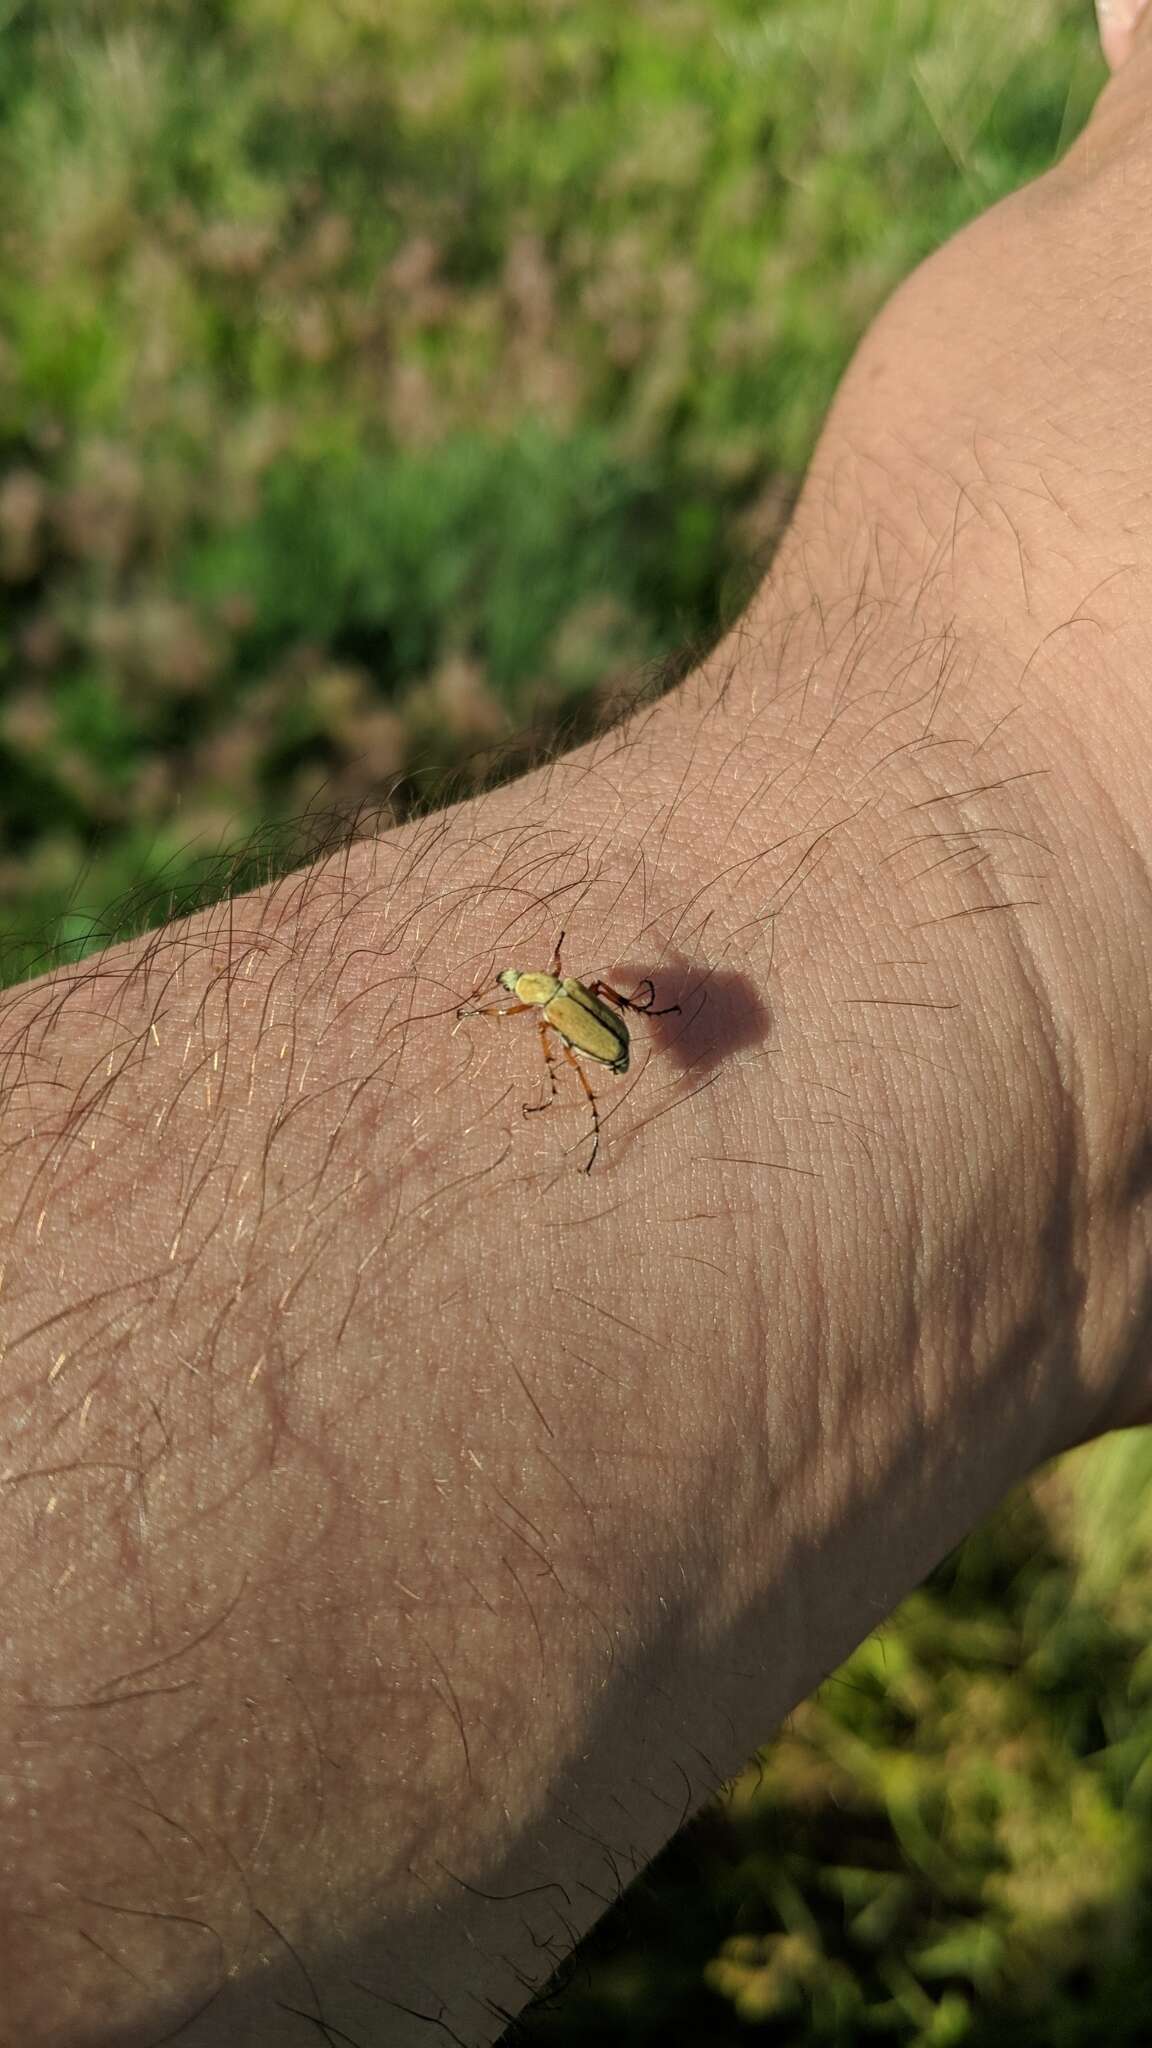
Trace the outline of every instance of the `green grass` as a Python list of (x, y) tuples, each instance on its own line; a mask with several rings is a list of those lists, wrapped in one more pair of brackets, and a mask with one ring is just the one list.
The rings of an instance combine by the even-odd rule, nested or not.
[(0, 46), (0, 950), (13, 977), (90, 921), (92, 945), (142, 913), (141, 884), (155, 874), (154, 916), (200, 875), (178, 848), (229, 845), (322, 799), (337, 814), (388, 800), (396, 811), (514, 763), (522, 726), (586, 722), (685, 643), (704, 645), (739, 603), (776, 531), (852, 342), (895, 280), (962, 219), (1047, 162), (1083, 116), (1099, 72), (1083, 7), (1043, 0), (1006, 12), (991, 0), (957, 11), (934, 0), (807, 0), (793, 7), (710, 0), (399, 0), (334, 9), (315, 0), (7, 1)]
[[(365, 802), (393, 814), (516, 765), (524, 727), (579, 729), (687, 644), (705, 644), (740, 603), (772, 543), (852, 344), (891, 287), (954, 227), (1048, 164), (1080, 125), (1102, 76), (1086, 0), (757, 0), (360, 0), (339, 9), (315, 0), (9, 0), (0, 10), (0, 943), (9, 977), (85, 951), (236, 879), (250, 881)], [(656, 2043), (1136, 2044), (1152, 2037), (1152, 1706), (1149, 1439), (1139, 1434), (1080, 1455), (1012, 1504), (869, 1642), (622, 1904), (522, 2031), (525, 2042)]]

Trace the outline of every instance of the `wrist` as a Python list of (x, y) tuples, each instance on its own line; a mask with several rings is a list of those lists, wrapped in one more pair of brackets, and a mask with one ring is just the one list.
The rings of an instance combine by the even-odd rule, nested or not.
[[(1143, 1305), (1152, 1267), (1144, 1169), (1152, 1108), (1147, 1020), (1152, 1011), (1152, 827), (1143, 788), (1152, 739), (1142, 620), (1149, 614), (1134, 570), (1112, 576), (1091, 598), (1054, 573), (1009, 590), (1002, 548), (998, 574), (976, 574), (988, 524), (981, 518), (970, 550), (958, 537), (966, 515), (966, 490), (927, 528), (917, 577), (907, 519), (901, 579), (881, 574), (882, 543), (924, 494), (900, 493), (888, 519), (870, 503), (871, 539), (829, 518), (828, 477), (838, 475), (840, 507), (863, 502), (854, 463), (830, 460), (762, 595), (767, 633), (783, 613), (791, 636), (802, 590), (822, 591), (817, 637), (840, 643), (820, 658), (797, 660), (806, 712), (821, 676), (834, 703), (843, 793), (866, 791), (871, 845), (858, 865), (859, 892), (836, 956), (850, 1006), (875, 1004), (877, 1024), (900, 1017), (870, 972), (880, 956), (909, 970), (899, 1000), (916, 1002), (913, 955), (954, 1012), (932, 1040), (903, 1042), (939, 1076), (941, 1056), (960, 1060), (944, 1090), (879, 1086), (896, 1117), (910, 1104), (929, 1146), (935, 1127), (953, 1162), (966, 1162), (991, 1116), (1014, 1157), (1003, 1185), (1019, 1189), (1003, 1210), (1007, 1241), (1019, 1246), (1030, 1203), (1042, 1187), (1049, 1209), (1033, 1308), (1061, 1365), (1034, 1411), (1052, 1452), (1099, 1430), (1146, 1419), (1150, 1407), (1143, 1353)], [(1008, 511), (1030, 563), (1041, 548), (1044, 511), (1028, 527), (1016, 500)], [(851, 568), (855, 593), (838, 614), (823, 595), (835, 587), (832, 559)], [(853, 1084), (867, 1097), (863, 1078), (884, 1052), (881, 1030)], [(840, 714), (855, 701), (856, 728)], [(1021, 1471), (1045, 1451), (1035, 1443)]]

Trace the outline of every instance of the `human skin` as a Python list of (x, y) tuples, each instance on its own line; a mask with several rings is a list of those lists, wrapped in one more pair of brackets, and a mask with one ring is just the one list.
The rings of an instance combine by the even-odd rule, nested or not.
[[(677, 1824), (1011, 1486), (1057, 1451), (1150, 1414), (1150, 1146), (1152, 474), (1151, 49), (1143, 36), (1063, 165), (973, 226), (915, 274), (872, 328), (840, 392), (786, 541), (745, 619), (686, 685), (590, 746), (456, 811), (351, 845), (305, 872), (8, 995), (0, 1012), (0, 1405), (5, 1435), (0, 1948), (8, 1972), (0, 2040), (75, 2048), (227, 2044), (488, 2042)], [(655, 986), (681, 1013), (635, 1030), (632, 1074), (597, 1078), (605, 1138), (590, 1175), (587, 1105), (571, 1073), (547, 1116), (520, 1116), (548, 1093), (532, 1018), (456, 1020), (457, 1007), (509, 965), (546, 966), (563, 927), (566, 971)]]
[(1111, 69), (1116, 70), (1127, 62), (1133, 50), (1140, 18), (1146, 10), (1148, 0), (1096, 0), (1096, 10), (1103, 54)]

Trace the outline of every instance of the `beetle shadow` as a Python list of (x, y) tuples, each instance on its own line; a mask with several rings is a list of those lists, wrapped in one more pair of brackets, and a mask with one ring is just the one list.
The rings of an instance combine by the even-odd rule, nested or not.
[[(655, 988), (651, 1009), (626, 1012), (633, 1043), (670, 1060), (684, 1072), (707, 1073), (732, 1054), (767, 1041), (773, 1030), (773, 1013), (756, 983), (747, 973), (721, 968), (700, 968), (683, 955), (666, 956), (656, 974), (648, 978), (629, 969), (629, 987), (649, 981)], [(667, 1014), (667, 1005), (678, 1005), (676, 1010)]]

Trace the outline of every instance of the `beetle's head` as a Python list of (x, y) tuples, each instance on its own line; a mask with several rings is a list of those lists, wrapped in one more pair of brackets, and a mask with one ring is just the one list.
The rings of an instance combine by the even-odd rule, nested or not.
[(500, 973), (498, 983), (511, 993), (515, 993), (516, 986), (521, 976), (521, 970), (509, 968)]

